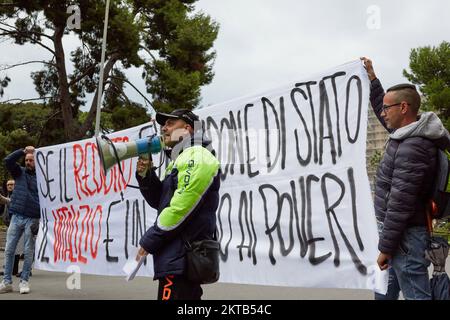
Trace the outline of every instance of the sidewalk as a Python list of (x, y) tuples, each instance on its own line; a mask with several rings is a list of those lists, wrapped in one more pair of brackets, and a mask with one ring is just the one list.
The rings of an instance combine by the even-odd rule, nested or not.
[[(18, 291), (19, 278), (14, 277), (14, 293), (0, 294), (0, 300), (50, 299), (75, 300), (107, 300), (111, 299), (136, 300), (155, 300), (157, 292), (157, 282), (148, 277), (138, 277), (129, 282), (125, 282), (125, 277), (120, 277), (89, 275), (81, 275), (81, 289), (68, 289), (66, 283), (71, 274), (33, 270), (30, 280), (31, 293), (21, 296)], [(203, 286), (204, 294), (202, 299), (207, 300), (308, 300), (373, 300), (373, 292), (366, 290), (342, 289), (315, 289), (246, 285), (217, 283)], [(4, 264), (4, 252), (0, 250), (0, 266)]]

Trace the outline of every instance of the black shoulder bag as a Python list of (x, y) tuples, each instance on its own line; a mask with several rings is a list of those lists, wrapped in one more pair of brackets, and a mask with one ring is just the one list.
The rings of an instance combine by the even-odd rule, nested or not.
[(216, 230), (212, 240), (203, 240), (191, 242), (188, 241), (183, 237), (186, 249), (186, 275), (189, 280), (196, 283), (207, 284), (217, 282), (220, 276), (219, 263), (219, 256), (220, 244), (217, 240)]

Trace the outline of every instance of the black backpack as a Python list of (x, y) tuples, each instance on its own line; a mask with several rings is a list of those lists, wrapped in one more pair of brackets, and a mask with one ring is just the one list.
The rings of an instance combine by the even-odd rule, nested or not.
[(430, 202), (431, 214), (434, 219), (440, 219), (444, 218), (450, 214), (450, 152), (440, 149), (438, 151), (438, 161), (436, 177), (432, 190), (432, 194)]

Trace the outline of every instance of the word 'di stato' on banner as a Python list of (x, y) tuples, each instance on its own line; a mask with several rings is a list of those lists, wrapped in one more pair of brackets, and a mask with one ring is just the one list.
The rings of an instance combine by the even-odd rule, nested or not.
[[(355, 61), (261, 94), (249, 96), (201, 109), (196, 111), (203, 123), (205, 138), (211, 139), (221, 165), (220, 203), (216, 214), (220, 241), (221, 273), (220, 282), (306, 287), (363, 288), (373, 289), (378, 237), (365, 160), (369, 87), (367, 75), (360, 61)], [(127, 185), (138, 185), (135, 178), (136, 158), (121, 161), (123, 176), (115, 164), (106, 176), (102, 173), (95, 138), (86, 140), (37, 149), (36, 162), (41, 210), (40, 230), (36, 245), (36, 267), (43, 270), (64, 271), (71, 265), (78, 265), (82, 273), (109, 275), (124, 275), (122, 268), (131, 253), (139, 246), (139, 239), (155, 221), (157, 212), (147, 204), (138, 190)], [(113, 142), (128, 142), (154, 134), (155, 128), (149, 123), (108, 135)], [(137, 275), (153, 276), (151, 255)], [(163, 155), (154, 157), (164, 161)], [(164, 172), (164, 165), (157, 173)]]

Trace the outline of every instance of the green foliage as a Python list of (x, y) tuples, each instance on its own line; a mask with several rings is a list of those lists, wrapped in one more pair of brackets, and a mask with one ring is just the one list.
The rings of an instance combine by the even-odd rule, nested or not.
[(111, 115), (111, 124), (112, 124), (111, 128), (115, 131), (121, 130), (148, 122), (150, 119), (147, 113), (145, 108), (137, 104), (133, 104), (128, 106), (122, 106), (115, 108), (113, 113)]
[[(214, 75), (210, 63), (215, 59), (215, 52), (209, 52), (218, 33), (218, 26), (210, 17), (203, 14), (188, 15), (192, 10), (191, 6), (185, 5), (196, 1), (179, 1), (175, 0), (161, 1), (140, 1), (148, 4), (143, 10), (142, 19), (149, 32), (143, 40), (147, 47), (158, 52), (159, 59), (155, 59), (145, 66), (143, 76), (146, 80), (147, 91), (153, 95), (155, 109), (159, 111), (170, 111), (177, 108), (186, 108), (191, 109), (198, 105), (200, 98), (200, 86), (210, 83)], [(156, 30), (158, 32), (150, 32)]]
[(370, 168), (375, 169), (377, 168), (381, 160), (383, 155), (382, 151), (378, 150), (377, 149), (371, 157), (369, 161), (370, 165)]
[[(106, 112), (101, 112), (101, 129), (105, 132), (111, 132), (118, 131), (122, 130), (148, 122), (150, 118), (145, 108), (138, 104), (134, 103), (130, 105), (126, 104), (122, 105), (116, 105), (113, 109)], [(79, 117), (79, 122), (84, 122), (87, 117), (87, 112), (80, 112)]]
[(33, 103), (25, 103), (23, 104), (0, 104), (0, 133), (4, 135), (8, 135), (8, 139), (12, 141), (18, 139), (17, 143), (22, 143), (20, 136), (15, 136), (13, 132), (22, 132), (30, 137), (37, 137), (41, 134), (43, 129), (47, 129), (44, 126), (51, 112), (51, 107)]
[(424, 94), (423, 109), (435, 111), (438, 113), (446, 128), (450, 129), (450, 43), (445, 41), (437, 47), (426, 46), (411, 50), (410, 57), (410, 66), (411, 72), (404, 70), (403, 73), (406, 78), (413, 83), (419, 85), (421, 92)]
[(447, 239), (450, 245), (450, 221), (448, 218), (446, 219), (437, 220), (434, 227), (433, 228), (433, 235), (435, 236), (439, 236)]
[[(33, 145), (37, 147), (45, 145), (58, 143), (62, 138), (61, 126), (53, 126), (48, 124), (52, 119), (48, 120), (53, 110), (51, 107), (32, 103), (26, 103), (24, 104), (0, 104), (0, 159), (4, 159), (5, 156), (14, 151), (29, 145)], [(2, 162), (0, 168), (0, 177), (4, 179), (8, 176)]]
[(147, 79), (147, 85), (148, 91), (152, 92), (154, 96), (158, 97), (153, 102), (155, 109), (159, 111), (168, 112), (174, 109), (181, 108), (193, 109), (198, 104), (200, 91), (200, 76), (198, 72), (187, 72), (183, 70), (178, 70), (174, 68), (167, 61), (157, 61), (152, 67), (147, 69), (150, 75), (157, 74), (159, 75), (159, 79), (153, 81), (151, 77)]
[[(110, 2), (107, 46), (105, 65), (105, 96), (103, 108), (105, 113), (110, 113), (110, 123), (101, 125), (116, 130), (133, 126), (147, 117), (143, 113), (144, 109), (126, 96), (124, 88), (130, 84), (123, 71), (131, 67), (140, 68), (147, 87), (147, 92), (152, 95), (151, 103), (156, 110), (169, 111), (180, 107), (193, 108), (198, 105), (200, 98), (200, 87), (211, 82), (213, 77), (212, 64), (216, 53), (211, 49), (218, 33), (218, 25), (207, 15), (194, 13), (194, 4), (197, 0), (116, 0)], [(45, 48), (52, 56), (46, 61), (41, 61), (45, 67), (31, 74), (37, 92), (55, 112), (61, 111), (59, 115), (50, 121), (56, 121), (57, 127), (64, 129), (62, 137), (66, 141), (77, 140), (93, 134), (93, 128), (96, 106), (95, 97), (88, 106), (86, 96), (97, 93), (99, 80), (101, 49), (105, 4), (105, 0), (8, 0), (6, 5), (0, 7), (0, 19), (3, 28), (0, 40), (11, 40), (20, 45), (27, 43)], [(66, 8), (74, 4), (80, 8), (80, 29), (69, 29), (67, 23), (72, 12)], [(79, 38), (79, 46), (71, 52), (65, 52), (63, 38), (72, 33)], [(0, 97), (11, 79), (3, 77), (0, 82)], [(86, 104), (90, 112), (84, 115), (78, 110)], [(65, 67), (68, 60), (72, 63), (72, 68)]]
[[(53, 106), (33, 103), (23, 103), (21, 104), (0, 104), (0, 159), (4, 159), (7, 155), (16, 150), (31, 145), (38, 147), (60, 144), (65, 142), (61, 114)], [(122, 130), (134, 126), (148, 122), (149, 118), (147, 114), (147, 110), (139, 104), (131, 105), (116, 105), (113, 109), (101, 113), (101, 123), (104, 131), (108, 132)], [(0, 180), (3, 181), (8, 178), (8, 173), (4, 167), (3, 162), (0, 162)], [(80, 112), (78, 121), (81, 122), (85, 121), (87, 117), (87, 112)]]

